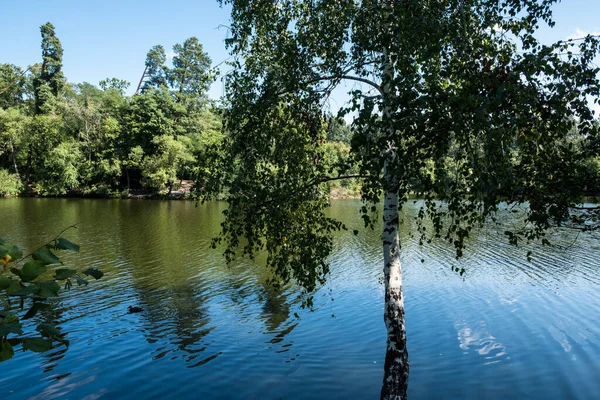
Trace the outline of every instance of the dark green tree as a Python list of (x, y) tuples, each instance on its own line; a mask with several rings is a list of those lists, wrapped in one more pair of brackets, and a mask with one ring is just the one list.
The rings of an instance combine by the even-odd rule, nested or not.
[(147, 55), (145, 63), (145, 70), (140, 83), (142, 86), (142, 93), (147, 91), (153, 88), (158, 89), (163, 86), (167, 86), (168, 68), (166, 65), (166, 55), (164, 47), (162, 45), (158, 45), (151, 48)]
[[(591, 152), (598, 134), (587, 100), (599, 98), (598, 68), (592, 62), (598, 51), (598, 38), (590, 36), (543, 46), (534, 35), (541, 23), (553, 26), (551, 8), (555, 0), (516, 0), (500, 3), (495, 0), (423, 0), (302, 1), (220, 0), (232, 7), (231, 37), (226, 41), (235, 59), (227, 80), (228, 108), (225, 120), (230, 139), (228, 166), (220, 176), (230, 196), (221, 238), (226, 242), (229, 260), (243, 239), (245, 254), (265, 249), (277, 282), (294, 281), (309, 292), (326, 280), (328, 269), (326, 259), (332, 247), (331, 233), (343, 225), (322, 215), (328, 203), (321, 184), (346, 177), (331, 173), (317, 161), (325, 134), (322, 109), (332, 90), (344, 79), (358, 83), (345, 110), (354, 114), (352, 156), (361, 183), (365, 224), (375, 226), (370, 213), (383, 200), (382, 242), (385, 291), (384, 319), (387, 330), (387, 349), (381, 399), (406, 399), (409, 371), (406, 338), (399, 236), (400, 210), (413, 193), (426, 200), (415, 221), (421, 241), (443, 239), (455, 246), (458, 258), (471, 231), (497, 212), (499, 201), (529, 204), (522, 231), (507, 232), (512, 243), (542, 238), (546, 229), (569, 220), (569, 208), (581, 200), (582, 186), (573, 170), (582, 153)], [(574, 123), (588, 144), (579, 152), (565, 140)], [(426, 230), (424, 219), (430, 219), (433, 229)]]
[(173, 68), (169, 71), (168, 78), (171, 89), (175, 94), (177, 102), (185, 102), (186, 98), (193, 101), (197, 101), (206, 98), (206, 94), (213, 80), (210, 70), (212, 59), (203, 51), (203, 47), (196, 37), (191, 37), (182, 44), (176, 44), (173, 48), (175, 54), (173, 58)]
[(22, 71), (18, 66), (10, 64), (0, 64), (0, 108), (5, 109), (21, 105), (24, 101), (24, 96), (26, 92), (26, 80), (25, 71)]
[(341, 142), (349, 145), (351, 141), (352, 135), (352, 131), (343, 118), (330, 117), (328, 121), (327, 134), (327, 140)]
[(49, 102), (52, 97), (57, 97), (65, 84), (65, 79), (62, 70), (62, 63), (63, 49), (60, 41), (56, 35), (54, 26), (49, 22), (40, 27), (42, 39), (41, 50), (42, 48), (42, 62), (39, 75), (34, 81), (35, 109), (36, 115), (45, 111), (44, 106)]

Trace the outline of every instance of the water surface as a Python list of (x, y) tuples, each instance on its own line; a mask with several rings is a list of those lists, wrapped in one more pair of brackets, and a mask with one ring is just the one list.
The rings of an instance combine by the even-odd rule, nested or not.
[[(1, 236), (31, 251), (69, 225), (78, 222), (80, 227), (64, 235), (82, 246), (80, 254), (65, 254), (65, 264), (82, 269), (95, 265), (107, 273), (103, 279), (63, 294), (50, 318), (65, 331), (71, 348), (58, 347), (46, 353), (17, 352), (13, 360), (0, 364), (0, 398), (5, 399), (65, 399), (178, 398), (245, 399), (378, 399), (386, 341), (383, 320), (382, 258), (380, 233), (362, 229), (358, 201), (334, 201), (330, 214), (343, 220), (351, 231), (338, 233), (331, 258), (332, 272), (328, 283), (315, 295), (316, 311), (301, 310), (293, 286), (277, 292), (265, 283), (269, 275), (258, 258), (256, 262), (244, 259), (227, 268), (219, 251), (210, 248), (210, 239), (218, 233), (224, 203), (211, 203), (197, 208), (190, 202), (46, 199), (0, 199)], [(594, 399), (600, 394), (600, 245), (599, 236), (558, 232), (552, 236), (555, 248), (534, 248), (532, 262), (526, 262), (526, 249), (507, 246), (502, 227), (487, 226), (470, 242), (464, 260), (453, 260), (453, 250), (441, 242), (420, 248), (410, 236), (410, 221), (407, 217), (402, 236), (408, 342), (411, 365), (409, 392), (411, 399), (507, 399)], [(468, 269), (464, 279), (451, 271), (452, 264)], [(144, 307), (143, 313), (127, 314), (129, 304)]]

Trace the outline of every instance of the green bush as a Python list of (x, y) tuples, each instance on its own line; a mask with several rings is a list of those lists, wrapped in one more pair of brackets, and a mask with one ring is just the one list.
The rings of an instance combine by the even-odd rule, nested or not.
[(21, 191), (23, 187), (22, 183), (18, 175), (14, 174), (11, 174), (7, 171), (3, 169), (0, 169), (0, 196), (9, 195), (18, 195)]

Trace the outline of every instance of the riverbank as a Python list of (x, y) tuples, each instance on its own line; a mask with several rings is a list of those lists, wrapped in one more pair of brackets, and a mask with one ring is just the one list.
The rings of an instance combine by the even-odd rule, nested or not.
[[(196, 196), (193, 193), (194, 181), (190, 180), (182, 180), (179, 184), (175, 185), (170, 193), (166, 192), (151, 192), (141, 189), (133, 189), (120, 191), (107, 189), (91, 191), (72, 190), (62, 195), (56, 195), (48, 196), (40, 194), (33, 189), (29, 191), (16, 195), (10, 194), (0, 195), (0, 198), (7, 198), (20, 197), (25, 198), (29, 197), (40, 198), (80, 198), (103, 199), (120, 199), (143, 200), (196, 200)], [(330, 189), (329, 200), (354, 199), (361, 199), (360, 193), (355, 189), (351, 189), (339, 186)], [(223, 200), (225, 195), (220, 195), (216, 200)]]

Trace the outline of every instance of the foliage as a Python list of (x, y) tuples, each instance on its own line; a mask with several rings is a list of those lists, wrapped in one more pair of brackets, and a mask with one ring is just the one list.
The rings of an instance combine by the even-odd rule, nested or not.
[(173, 66), (168, 65), (164, 47), (155, 45), (148, 53), (142, 93), (127, 97), (126, 91), (130, 84), (117, 78), (104, 79), (97, 86), (87, 82), (68, 84), (62, 72), (63, 49), (53, 24), (47, 23), (41, 27), (41, 62), (23, 70), (11, 64), (0, 64), (0, 168), (18, 176), (23, 184), (15, 187), (13, 177), (2, 184), (25, 194), (48, 196), (73, 195), (96, 196), (118, 196), (132, 189), (154, 191), (170, 190), (179, 180), (196, 180), (201, 174), (205, 183), (215, 170), (224, 138), (220, 111), (207, 100), (206, 93), (214, 78), (211, 62), (197, 38), (190, 38), (174, 46)]
[[(542, 46), (534, 36), (539, 23), (551, 24), (551, 1), (521, 0), (503, 5), (484, 0), (467, 2), (441, 1), (400, 5), (387, 1), (351, 2), (254, 2), (222, 1), (233, 6), (233, 24), (228, 45), (236, 57), (227, 85), (230, 106), (225, 120), (231, 136), (230, 157), (237, 158), (242, 172), (228, 183), (232, 196), (230, 200), (237, 212), (273, 212), (275, 199), (294, 202), (320, 201), (319, 183), (328, 180), (310, 162), (323, 144), (311, 133), (322, 120), (320, 108), (338, 82), (349, 79), (364, 84), (350, 93), (352, 100), (344, 111), (357, 114), (352, 126), (352, 159), (362, 177), (361, 194), (366, 203), (380, 202), (383, 191), (396, 193), (403, 204), (412, 193), (427, 200), (417, 219), (431, 218), (435, 231), (426, 233), (423, 223), (418, 222), (422, 241), (441, 236), (454, 245), (459, 257), (470, 231), (494, 214), (500, 200), (530, 204), (524, 230), (514, 233), (519, 240), (542, 238), (544, 229), (569, 219), (569, 208), (578, 202), (585, 191), (581, 173), (582, 160), (590, 160), (598, 131), (588, 104), (588, 97), (599, 98), (598, 69), (592, 62), (599, 48), (598, 38), (591, 36)], [(226, 220), (225, 238), (233, 246), (242, 232), (234, 228), (243, 218)], [(268, 225), (243, 232), (250, 243), (261, 242)], [(573, 129), (584, 139), (581, 146), (571, 146), (567, 140)], [(286, 124), (276, 111), (287, 107)], [(285, 249), (281, 246), (271, 246), (276, 258)], [(361, 217), (371, 224), (368, 206)], [(251, 208), (241, 206), (250, 199)], [(284, 266), (272, 265), (276, 271)]]
[(47, 102), (54, 97), (58, 96), (64, 86), (65, 80), (62, 71), (62, 61), (63, 51), (61, 42), (56, 35), (54, 26), (49, 22), (41, 26), (40, 30), (42, 37), (42, 63), (40, 73), (34, 80), (35, 109), (37, 113), (47, 113), (49, 109)]
[(21, 192), (22, 188), (22, 183), (20, 180), (19, 176), (15, 174), (11, 174), (7, 171), (3, 169), (0, 169), (0, 196), (9, 195), (17, 195)]
[[(236, 161), (222, 181), (229, 193), (229, 204), (220, 239), (226, 242), (229, 259), (241, 242), (246, 255), (266, 248), (269, 254), (267, 262), (279, 283), (292, 279), (309, 293), (325, 280), (333, 230), (344, 226), (325, 217), (324, 184), (345, 178), (350, 168), (357, 168), (363, 205), (361, 216), (367, 226), (375, 226), (371, 212), (383, 200), (382, 246), (384, 251), (385, 317), (388, 340), (382, 398), (406, 398), (408, 366), (398, 230), (400, 221), (399, 211), (412, 195), (426, 200), (416, 216), (418, 241), (446, 240), (461, 257), (469, 234), (495, 214), (501, 201), (529, 205), (521, 228), (507, 233), (510, 243), (544, 239), (547, 228), (572, 221), (571, 210), (580, 203), (588, 185), (583, 179), (582, 161), (598, 157), (599, 130), (587, 101), (600, 98), (599, 68), (593, 63), (600, 47), (600, 38), (591, 36), (544, 45), (534, 36), (541, 23), (553, 26), (551, 7), (555, 0), (518, 0), (506, 2), (479, 0), (392, 1), (388, 0), (342, 1), (255, 1), (221, 0), (232, 7), (232, 22), (227, 43), (234, 60), (227, 81), (228, 108), (224, 119), (228, 133), (228, 159)], [(358, 82), (341, 114), (353, 115), (351, 151), (346, 170), (325, 169), (314, 159), (323, 152), (323, 111), (332, 91), (343, 80)], [(582, 138), (579, 146), (569, 141), (573, 130)], [(425, 219), (429, 219), (433, 229), (426, 229)]]
[(157, 147), (153, 155), (145, 158), (141, 166), (142, 174), (142, 181), (144, 185), (157, 190), (163, 190), (165, 186), (169, 188), (169, 193), (172, 189), (177, 179), (177, 175), (181, 176), (183, 171), (190, 166), (195, 161), (189, 150), (189, 145), (186, 145), (187, 138), (183, 137), (174, 138), (169, 135), (162, 135), (154, 138), (152, 144)]
[(0, 64), (0, 109), (3, 109), (19, 105), (23, 100), (26, 90), (25, 83), (27, 82), (24, 74), (18, 66), (10, 64)]
[[(0, 238), (0, 264), (2, 268), (0, 275), (0, 298), (3, 304), (3, 309), (0, 313), (0, 362), (10, 360), (14, 355), (14, 347), (21, 344), (23, 350), (42, 352), (49, 350), (57, 344), (62, 344), (68, 347), (69, 341), (64, 338), (64, 334), (55, 326), (48, 322), (41, 322), (36, 327), (39, 337), (23, 332), (23, 321), (33, 318), (39, 313), (43, 315), (51, 314), (54, 299), (59, 298), (60, 286), (64, 284), (64, 290), (70, 290), (75, 282), (80, 286), (89, 284), (88, 280), (83, 276), (90, 276), (99, 280), (104, 274), (98, 269), (90, 268), (80, 273), (74, 269), (65, 267), (55, 252), (60, 251), (79, 251), (79, 246), (60, 236), (65, 230), (61, 234), (25, 257), (17, 247)], [(24, 311), (27, 304), (28, 310)]]

